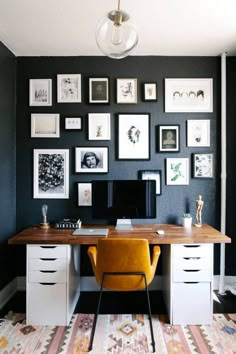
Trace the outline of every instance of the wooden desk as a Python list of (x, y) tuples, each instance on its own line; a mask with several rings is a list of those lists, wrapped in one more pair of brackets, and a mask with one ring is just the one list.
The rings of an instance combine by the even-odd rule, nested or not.
[[(213, 243), (231, 243), (230, 238), (208, 225), (204, 225), (200, 228), (193, 226), (189, 230), (177, 225), (160, 225), (156, 224), (148, 225), (136, 225), (132, 231), (115, 231), (114, 226), (94, 225), (87, 226), (87, 228), (109, 228), (108, 238), (123, 237), (146, 238), (150, 244), (161, 244), (161, 256), (163, 263), (162, 288), (171, 324), (210, 324), (212, 320), (213, 310)], [(72, 315), (80, 294), (80, 272), (79, 268), (80, 254), (80, 245), (96, 244), (100, 236), (72, 236), (73, 230), (52, 228), (44, 230), (35, 226), (22, 231), (9, 239), (8, 243), (12, 245), (17, 244), (27, 245), (27, 305), (26, 312), (28, 325), (55, 325), (64, 326), (69, 324)], [(164, 235), (157, 235), (156, 230), (164, 230)]]

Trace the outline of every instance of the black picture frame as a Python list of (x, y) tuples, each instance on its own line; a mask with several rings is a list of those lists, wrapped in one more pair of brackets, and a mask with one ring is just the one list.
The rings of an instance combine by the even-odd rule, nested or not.
[(155, 180), (156, 182), (156, 195), (161, 195), (162, 193), (162, 171), (160, 170), (142, 170), (138, 171), (138, 178), (142, 179), (143, 180)]
[(156, 138), (157, 146), (157, 151), (160, 152), (170, 152), (174, 153), (180, 151), (180, 125), (158, 125), (157, 128)]
[(206, 179), (215, 177), (214, 176), (213, 169), (214, 163), (213, 158), (213, 154), (211, 153), (194, 153), (193, 156), (193, 178)]
[(104, 77), (102, 78), (89, 78), (89, 103), (92, 104), (109, 104), (109, 79), (108, 77)]
[(147, 82), (143, 84), (143, 101), (153, 102), (157, 102), (158, 99), (157, 84), (156, 82)]

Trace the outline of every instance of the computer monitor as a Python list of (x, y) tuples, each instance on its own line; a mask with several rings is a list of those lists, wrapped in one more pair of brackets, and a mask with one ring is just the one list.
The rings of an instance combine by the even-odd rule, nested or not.
[(99, 219), (107, 219), (113, 223), (116, 221), (116, 229), (123, 230), (132, 229), (131, 219), (147, 219), (156, 218), (156, 180), (94, 180), (92, 183), (92, 205), (93, 217)]

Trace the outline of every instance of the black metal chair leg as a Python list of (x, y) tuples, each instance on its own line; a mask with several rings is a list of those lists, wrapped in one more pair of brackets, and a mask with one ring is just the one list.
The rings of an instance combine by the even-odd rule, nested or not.
[(152, 319), (151, 310), (150, 302), (149, 293), (148, 287), (146, 279), (146, 274), (144, 273), (145, 284), (147, 299), (148, 305), (149, 319), (151, 335), (151, 344), (153, 348), (153, 353), (155, 353), (155, 343), (153, 331)]
[(88, 351), (91, 351), (93, 346), (93, 341), (96, 327), (97, 319), (97, 318), (99, 314), (101, 300), (103, 287), (104, 275), (103, 273), (102, 281), (100, 289), (99, 298), (97, 308), (96, 315), (95, 313), (93, 324), (91, 333), (90, 340), (88, 348)]

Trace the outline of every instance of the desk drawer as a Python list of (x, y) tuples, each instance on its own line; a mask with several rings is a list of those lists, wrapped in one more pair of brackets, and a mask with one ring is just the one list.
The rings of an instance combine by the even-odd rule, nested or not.
[(185, 245), (180, 244), (176, 245), (172, 245), (171, 248), (172, 246), (173, 257), (210, 257), (211, 255), (212, 249), (212, 245), (210, 244), (197, 244)]
[(211, 280), (212, 274), (211, 269), (195, 270), (189, 270), (173, 269), (173, 282), (206, 282), (206, 281), (210, 282)]
[(62, 271), (66, 271), (67, 267), (67, 259), (65, 258), (30, 258), (28, 261), (28, 271), (41, 270), (49, 270), (47, 271), (53, 270)]
[(66, 258), (67, 256), (67, 250), (69, 246), (65, 245), (27, 245), (27, 252), (28, 258)]
[(211, 269), (211, 257), (180, 257), (174, 259), (174, 265), (175, 269), (190, 270)]
[(64, 271), (29, 271), (28, 274), (28, 282), (33, 283), (66, 283), (66, 272)]

